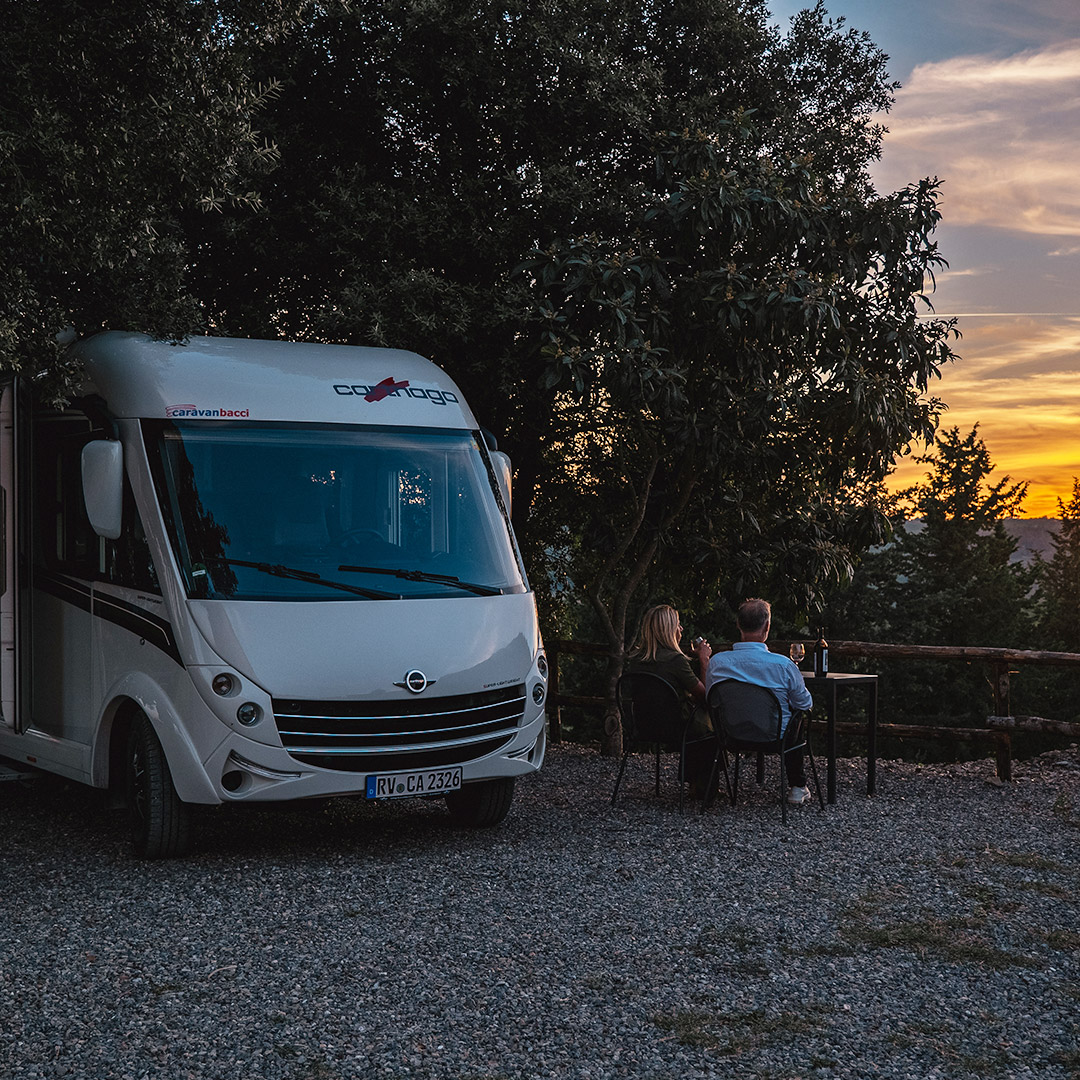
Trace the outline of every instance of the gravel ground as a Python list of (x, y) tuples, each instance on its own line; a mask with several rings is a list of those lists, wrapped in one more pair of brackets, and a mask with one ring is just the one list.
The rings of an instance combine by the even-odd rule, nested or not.
[(841, 761), (836, 806), (797, 808), (783, 828), (778, 807), (750, 782), (739, 805), (679, 817), (671, 777), (657, 800), (647, 758), (633, 760), (616, 809), (608, 804), (616, 763), (582, 747), (554, 747), (543, 773), (520, 783), (511, 817), (495, 831), (456, 832), (439, 803), (410, 801), (374, 807), (340, 799), (318, 807), (205, 811), (196, 855), (168, 863), (137, 863), (129, 855), (123, 820), (99, 794), (53, 778), (0, 784), (0, 1078), (304, 1080), (399, 1077), (505, 1080), (512, 1078), (888, 1078), (1080, 1077), (1080, 754), (1076, 747), (1016, 766), (1012, 784), (997, 784), (991, 762), (931, 767), (883, 761), (875, 799), (865, 798), (865, 764)]

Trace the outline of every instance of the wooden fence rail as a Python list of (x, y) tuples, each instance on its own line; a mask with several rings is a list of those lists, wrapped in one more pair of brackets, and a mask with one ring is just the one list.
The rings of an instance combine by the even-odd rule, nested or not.
[[(985, 741), (995, 744), (999, 777), (1009, 779), (1010, 731), (1035, 731), (1080, 737), (1080, 725), (1034, 717), (1012, 717), (1009, 703), (1009, 678), (1020, 665), (1080, 667), (1080, 654), (1073, 653), (966, 646), (933, 646), (844, 641), (834, 641), (829, 644), (832, 656), (875, 659), (903, 659), (987, 663), (991, 673), (990, 681), (994, 696), (994, 715), (988, 716), (986, 728), (948, 728), (912, 725), (879, 725), (880, 734), (900, 734), (919, 737)], [(603, 709), (612, 704), (604, 696), (563, 693), (560, 676), (560, 656), (607, 657), (611, 649), (603, 644), (554, 639), (545, 642), (550, 669), (548, 705), (551, 739), (561, 741), (561, 705)], [(772, 643), (775, 650), (786, 653), (790, 641)], [(812, 651), (813, 642), (806, 640), (807, 654)]]

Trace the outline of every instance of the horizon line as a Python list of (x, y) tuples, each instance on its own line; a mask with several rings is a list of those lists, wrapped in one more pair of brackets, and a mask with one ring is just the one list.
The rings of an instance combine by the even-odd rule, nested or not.
[(984, 317), (989, 318), (1047, 317), (1054, 318), (1080, 318), (1080, 312), (1073, 313), (1035, 312), (966, 312), (936, 313), (926, 315), (917, 315), (921, 319), (972, 318)]

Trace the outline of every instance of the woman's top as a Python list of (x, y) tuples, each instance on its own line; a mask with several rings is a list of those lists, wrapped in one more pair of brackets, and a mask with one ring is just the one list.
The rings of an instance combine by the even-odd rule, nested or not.
[(659, 675), (677, 688), (684, 690), (688, 694), (693, 692), (699, 681), (698, 675), (694, 672), (689, 658), (683, 652), (660, 647), (654, 660), (631, 656), (628, 661), (628, 670), (632, 672), (643, 672)]

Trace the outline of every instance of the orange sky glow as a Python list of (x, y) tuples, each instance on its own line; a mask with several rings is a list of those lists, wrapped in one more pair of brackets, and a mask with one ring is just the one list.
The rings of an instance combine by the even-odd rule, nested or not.
[[(893, 191), (928, 175), (942, 179), (942, 223), (934, 236), (950, 267), (939, 275), (932, 299), (936, 314), (957, 316), (962, 339), (953, 346), (961, 358), (930, 389), (948, 405), (940, 424), (967, 434), (976, 423), (997, 470), (992, 478), (1028, 482), (1025, 516), (1057, 516), (1059, 498), (1069, 501), (1080, 465), (1080, 138), (1080, 4), (1073, 0), (905, 0), (905, 4), (867, 3), (863, 0), (825, 0), (830, 16), (846, 18), (847, 27), (865, 31), (890, 57), (890, 73), (901, 82), (892, 111), (881, 119), (888, 131), (874, 178), (879, 191)], [(901, 458), (889, 486), (896, 490), (923, 478), (926, 466)], [(775, 0), (772, 10), (780, 26), (806, 0)]]
[[(949, 405), (940, 423), (967, 433), (976, 424), (998, 470), (993, 479), (1006, 475), (1029, 484), (1024, 510), (1027, 516), (1057, 516), (1059, 497), (1067, 501), (1080, 468), (1080, 147), (1073, 135), (1080, 127), (1080, 8), (1076, 6), (1072, 38), (1048, 42), (1010, 54), (960, 55), (916, 65), (898, 94), (876, 179), (880, 189), (893, 189), (926, 174), (943, 178), (942, 223), (936, 238), (951, 267), (940, 275), (932, 302), (940, 315), (957, 315), (962, 337), (955, 347), (961, 359), (946, 370), (935, 392)], [(927, 468), (905, 459), (898, 467), (891, 486), (900, 487), (922, 478)]]

